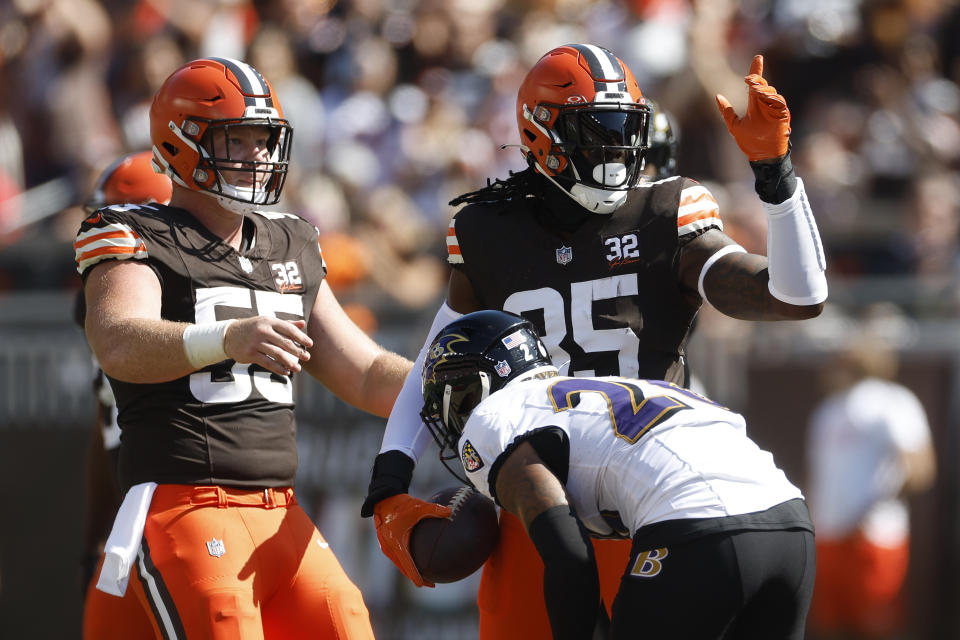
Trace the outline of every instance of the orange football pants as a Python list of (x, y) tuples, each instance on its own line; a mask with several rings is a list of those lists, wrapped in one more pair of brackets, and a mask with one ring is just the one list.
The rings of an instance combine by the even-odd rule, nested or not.
[(239, 490), (212, 486), (158, 485), (147, 516), (141, 553), (128, 584), (146, 610), (151, 611), (157, 639), (221, 640), (302, 639), (373, 639), (368, 612), (358, 588), (352, 583), (307, 514), (297, 505), (293, 489)]
[(117, 597), (98, 590), (96, 586), (103, 561), (102, 553), (97, 569), (89, 583), (84, 604), (83, 621), (83, 640), (154, 640), (155, 635), (152, 623), (132, 589), (128, 589), (124, 597)]
[(901, 630), (904, 620), (904, 609), (902, 591), (909, 564), (909, 541), (893, 547), (878, 546), (870, 542), (859, 533), (841, 541), (816, 541), (817, 567), (813, 597), (810, 612), (810, 628), (823, 633), (854, 633), (863, 638), (888, 638)]
[[(521, 521), (501, 508), (499, 542), (483, 568), (478, 597), (479, 621), (479, 640), (552, 640), (552, 634), (543, 594), (543, 581), (544, 565), (535, 546), (528, 536)], [(599, 574), (601, 593), (609, 617), (612, 604), (630, 556), (632, 540), (593, 540)]]

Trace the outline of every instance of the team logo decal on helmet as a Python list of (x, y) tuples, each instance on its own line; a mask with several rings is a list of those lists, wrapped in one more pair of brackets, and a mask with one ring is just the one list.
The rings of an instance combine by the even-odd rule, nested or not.
[(439, 336), (430, 349), (428, 358), (425, 362), (423, 375), (425, 380), (434, 378), (434, 371), (438, 364), (445, 362), (448, 355), (456, 354), (456, 352), (452, 347), (453, 344), (470, 340), (465, 336), (454, 333)]
[[(192, 61), (171, 74), (157, 92), (150, 110), (150, 122), (154, 161), (177, 185), (209, 194), (226, 208), (240, 213), (277, 203), (286, 178), (293, 130), (285, 118), (271, 84), (253, 67), (241, 61), (225, 58), (207, 58)], [(264, 134), (264, 158), (231, 158), (229, 141), (241, 127), (260, 127)], [(227, 179), (228, 175), (243, 177)]]
[(542, 57), (527, 74), (518, 92), (517, 117), (521, 138), (521, 149), (530, 163), (543, 175), (590, 212), (611, 213), (625, 202), (628, 191), (637, 187), (641, 174), (645, 150), (648, 146), (651, 111), (631, 71), (620, 59), (604, 48), (587, 44), (572, 44), (555, 48)]

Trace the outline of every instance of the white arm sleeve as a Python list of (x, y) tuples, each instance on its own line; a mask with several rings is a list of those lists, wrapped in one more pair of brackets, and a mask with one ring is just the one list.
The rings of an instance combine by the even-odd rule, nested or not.
[(790, 198), (779, 204), (761, 203), (768, 220), (767, 247), (770, 275), (768, 287), (771, 295), (784, 302), (796, 305), (808, 305), (817, 304), (826, 300), (828, 289), (825, 274), (826, 264), (819, 232), (801, 179), (797, 178), (797, 188)]
[(410, 457), (416, 463), (419, 457), (433, 441), (430, 433), (420, 418), (420, 412), (423, 406), (423, 398), (421, 388), (421, 374), (426, 352), (434, 337), (441, 329), (461, 316), (444, 302), (438, 310), (423, 346), (396, 400), (387, 422), (381, 446), (380, 453), (392, 450), (400, 451)]

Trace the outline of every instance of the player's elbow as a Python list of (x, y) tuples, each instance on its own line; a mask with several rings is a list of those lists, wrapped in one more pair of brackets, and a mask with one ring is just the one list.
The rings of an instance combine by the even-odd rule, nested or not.
[(798, 304), (777, 299), (771, 296), (771, 305), (766, 313), (766, 319), (773, 320), (806, 320), (818, 317), (823, 311), (825, 306), (825, 302), (821, 302), (813, 304)]
[(821, 315), (825, 307), (825, 301), (814, 304), (798, 306), (797, 309), (797, 319), (810, 319), (815, 318)]
[(94, 347), (94, 353), (100, 367), (106, 375), (113, 379), (130, 382), (136, 382), (135, 378), (132, 374), (131, 369), (132, 358), (122, 344), (107, 344)]

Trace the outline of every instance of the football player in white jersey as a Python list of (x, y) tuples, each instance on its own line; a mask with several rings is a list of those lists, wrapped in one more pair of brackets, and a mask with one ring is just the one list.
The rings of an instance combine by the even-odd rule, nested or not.
[(424, 405), (421, 416), (438, 443), (444, 460), (457, 460), (469, 483), (520, 519), (545, 564), (543, 588), (554, 639), (593, 638), (601, 601), (591, 537), (630, 537), (634, 543), (613, 605), (610, 638), (649, 638), (802, 640), (814, 582), (815, 558), (813, 527), (801, 492), (774, 463), (773, 457), (747, 437), (744, 417), (671, 382), (618, 377), (570, 377), (558, 375), (532, 323), (519, 316), (501, 311), (479, 311), (463, 316), (440, 331), (429, 346), (422, 374)]

